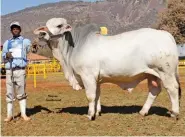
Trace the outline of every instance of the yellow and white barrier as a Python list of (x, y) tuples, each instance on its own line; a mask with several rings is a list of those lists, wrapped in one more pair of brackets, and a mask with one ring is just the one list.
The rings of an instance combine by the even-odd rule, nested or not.
[[(53, 61), (49, 63), (35, 64), (29, 64), (27, 67), (26, 72), (28, 77), (33, 76), (34, 87), (36, 88), (37, 86), (37, 76), (43, 76), (44, 79), (46, 79), (48, 74), (57, 75), (63, 75), (62, 68), (60, 64), (55, 60), (53, 60)], [(181, 74), (185, 74), (185, 60), (180, 60), (179, 63), (179, 71)], [(3, 67), (2, 65), (1, 67)]]
[(51, 63), (47, 63), (35, 64), (30, 64), (28, 65), (26, 70), (27, 74), (28, 77), (33, 76), (34, 86), (36, 89), (36, 77), (39, 76), (43, 76), (44, 80), (45, 78), (46, 80), (48, 73), (54, 73), (58, 72), (56, 73), (60, 72), (60, 74), (63, 74), (62, 71), (61, 65), (55, 60), (54, 59)]
[(185, 66), (185, 60), (179, 60), (179, 66)]

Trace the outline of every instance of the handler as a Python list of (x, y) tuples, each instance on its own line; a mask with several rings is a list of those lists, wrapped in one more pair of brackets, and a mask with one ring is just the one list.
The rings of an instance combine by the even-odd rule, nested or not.
[(25, 79), (26, 77), (25, 68), (27, 64), (27, 53), (29, 52), (31, 44), (31, 41), (28, 39), (23, 38), (20, 34), (21, 32), (21, 27), (19, 23), (20, 22), (12, 22), (10, 25), (10, 30), (13, 36), (13, 37), (6, 41), (3, 46), (2, 56), (4, 61), (5, 61), (6, 75), (6, 87), (7, 91), (6, 95), (7, 109), (7, 116), (8, 117), (3, 120), (7, 122), (12, 120), (13, 118), (13, 102), (15, 99), (15, 94), (14, 92), (16, 89), (17, 93), (16, 98), (18, 99), (20, 107), (21, 115), (21, 116), (25, 121), (29, 121), (30, 119), (26, 114), (26, 101), (27, 95), (25, 92), (26, 81)]

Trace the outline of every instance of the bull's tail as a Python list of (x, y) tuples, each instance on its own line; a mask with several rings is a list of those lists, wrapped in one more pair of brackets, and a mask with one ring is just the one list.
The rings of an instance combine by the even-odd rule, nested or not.
[(179, 74), (178, 69), (177, 67), (176, 75), (176, 79), (179, 86), (178, 92), (179, 96), (179, 103), (180, 105), (180, 100), (182, 95), (180, 82), (179, 79)]

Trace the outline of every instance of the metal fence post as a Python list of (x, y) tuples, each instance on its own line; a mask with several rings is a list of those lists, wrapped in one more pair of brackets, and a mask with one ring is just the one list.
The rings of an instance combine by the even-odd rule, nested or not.
[(34, 63), (34, 88), (36, 88), (36, 67)]

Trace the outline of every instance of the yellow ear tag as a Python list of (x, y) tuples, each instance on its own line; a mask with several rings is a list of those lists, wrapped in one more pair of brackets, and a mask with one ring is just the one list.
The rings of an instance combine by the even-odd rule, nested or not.
[(103, 35), (107, 35), (108, 33), (108, 29), (105, 27), (100, 27), (100, 34)]

